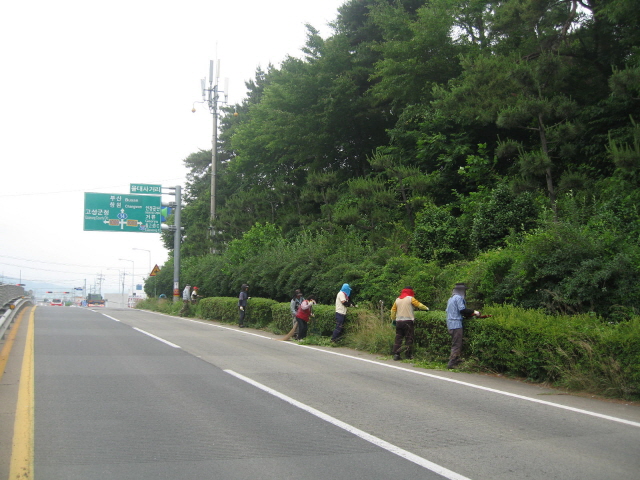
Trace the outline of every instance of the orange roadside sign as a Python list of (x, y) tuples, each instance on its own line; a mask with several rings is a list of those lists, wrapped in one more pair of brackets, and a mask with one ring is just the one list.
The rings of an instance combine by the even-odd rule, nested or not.
[(156, 264), (150, 274), (150, 276), (155, 276), (159, 273), (160, 269), (158, 265)]

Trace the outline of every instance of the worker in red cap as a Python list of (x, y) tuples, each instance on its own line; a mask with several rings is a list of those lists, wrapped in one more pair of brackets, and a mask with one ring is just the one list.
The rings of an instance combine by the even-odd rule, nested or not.
[(405, 287), (394, 303), (391, 309), (391, 319), (395, 322), (396, 328), (396, 335), (393, 350), (393, 359), (397, 361), (401, 359), (402, 343), (404, 338), (404, 347), (406, 359), (413, 359), (412, 352), (415, 328), (415, 320), (414, 309), (425, 310), (429, 310), (428, 307), (419, 302), (415, 297), (414, 290), (410, 287)]
[(200, 299), (201, 297), (199, 294), (199, 290), (197, 286), (194, 286), (192, 291), (191, 294), (191, 302), (192, 304), (196, 304), (199, 297)]

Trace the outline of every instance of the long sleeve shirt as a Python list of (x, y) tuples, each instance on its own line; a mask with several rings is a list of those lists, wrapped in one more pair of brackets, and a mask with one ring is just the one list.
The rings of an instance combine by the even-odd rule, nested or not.
[(420, 310), (428, 310), (428, 307), (427, 307), (412, 296), (406, 296), (403, 298), (397, 298), (391, 309), (391, 316), (392, 320), (401, 321), (411, 320), (411, 321), (415, 320), (414, 309), (416, 308)]
[(470, 314), (474, 311), (467, 308), (465, 299), (460, 295), (454, 294), (448, 301), (446, 309), (447, 317), (447, 328), (450, 330), (463, 328), (463, 317)]

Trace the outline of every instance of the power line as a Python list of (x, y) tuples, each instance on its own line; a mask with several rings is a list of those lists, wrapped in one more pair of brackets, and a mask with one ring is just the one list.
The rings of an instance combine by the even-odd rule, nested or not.
[[(57, 269), (59, 270), (56, 270), (38, 267), (31, 267), (22, 265), (18, 265), (9, 263), (4, 263), (3, 261), (0, 265), (23, 269), (58, 273), (71, 274), (84, 275), (88, 274), (85, 272), (69, 271)], [(86, 267), (92, 269), (93, 271), (96, 267)]]
[[(67, 263), (63, 263), (43, 261), (5, 255), (0, 255), (1, 258), (11, 258), (9, 259), (48, 265), (53, 265), (67, 267), (76, 267), (90, 269), (105, 269), (109, 266), (93, 265), (86, 265)], [(47, 271), (63, 271), (61, 270), (49, 270), (45, 268), (37, 267), (28, 267), (28, 266), (12, 264), (3, 262), (2, 265), (12, 266), (14, 267), (32, 269)], [(72, 271), (67, 273), (73, 273)]]
[[(128, 188), (128, 184), (121, 184), (113, 186), (99, 187), (86, 188), (79, 190), (67, 190), (44, 192), (21, 193), (9, 194), (0, 194), (0, 198), (5, 197), (18, 197), (29, 196), (48, 195), (52, 195), (70, 193), (74, 193), (108, 189), (112, 189), (126, 187)], [(160, 183), (167, 182), (172, 183), (176, 182), (180, 182), (184, 179), (170, 178), (172, 179), (167, 179), (159, 180)]]

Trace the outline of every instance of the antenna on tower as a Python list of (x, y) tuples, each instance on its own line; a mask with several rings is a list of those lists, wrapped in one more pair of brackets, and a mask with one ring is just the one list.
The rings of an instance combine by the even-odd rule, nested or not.
[[(211, 168), (211, 193), (210, 216), (210, 223), (211, 237), (215, 234), (214, 224), (216, 216), (216, 186), (217, 152), (218, 120), (219, 111), (218, 113), (219, 102), (225, 104), (228, 102), (228, 78), (225, 78), (224, 90), (219, 90), (220, 66), (219, 58), (216, 62), (216, 70), (214, 73), (214, 61), (210, 59), (209, 68), (209, 87), (206, 86), (206, 78), (201, 79), (201, 86), (203, 102), (206, 102), (213, 117), (212, 153)], [(220, 92), (224, 94), (224, 100), (220, 102), (219, 97)], [(195, 111), (195, 106), (191, 111)]]

